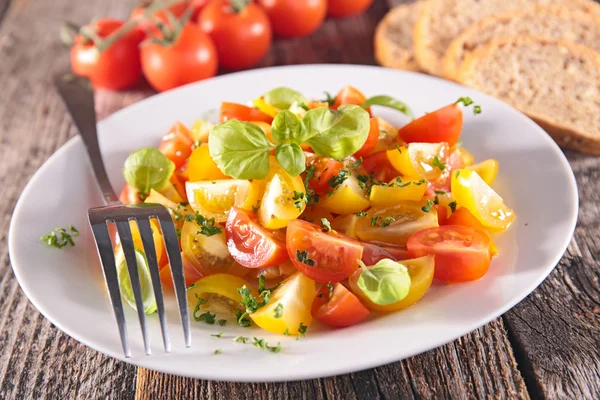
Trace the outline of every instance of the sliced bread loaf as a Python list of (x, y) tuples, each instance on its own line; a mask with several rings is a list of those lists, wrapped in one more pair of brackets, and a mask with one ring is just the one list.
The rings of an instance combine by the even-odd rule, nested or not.
[(523, 11), (510, 11), (500, 15), (487, 17), (470, 26), (452, 41), (443, 59), (443, 76), (448, 79), (456, 79), (456, 75), (466, 55), (493, 39), (525, 35), (568, 40), (579, 43), (600, 51), (600, 14), (588, 13), (580, 9), (563, 6), (546, 7), (539, 6)]
[(414, 58), (412, 37), (414, 24), (418, 15), (418, 7), (420, 7), (420, 2), (414, 2), (399, 5), (387, 13), (385, 17), (381, 20), (376, 29), (374, 40), (375, 58), (380, 65), (391, 68), (417, 71), (419, 69)]
[(600, 14), (600, 6), (592, 0), (429, 0), (421, 6), (420, 14), (415, 25), (413, 37), (415, 57), (421, 69), (429, 73), (440, 76), (442, 75), (442, 59), (451, 41), (470, 25), (490, 15), (501, 13), (511, 10), (521, 10), (539, 5), (563, 5), (586, 10), (586, 11)]
[(468, 54), (458, 73), (458, 81), (466, 85), (486, 92), (508, 103), (528, 115), (541, 125), (559, 145), (592, 154), (600, 155), (600, 54), (585, 46), (568, 41), (527, 36), (520, 36), (511, 38), (496, 39)]

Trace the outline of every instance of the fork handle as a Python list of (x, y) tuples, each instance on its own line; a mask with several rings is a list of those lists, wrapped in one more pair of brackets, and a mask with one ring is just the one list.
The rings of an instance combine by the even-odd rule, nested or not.
[(105, 201), (105, 205), (111, 205), (120, 204), (119, 199), (112, 187), (108, 178), (100, 151), (99, 146), (96, 125), (96, 118), (94, 102), (94, 94), (90, 81), (84, 78), (71, 78), (67, 79), (63, 76), (57, 76), (54, 82), (55, 86), (71, 117), (83, 141), (93, 168), (97, 183)]

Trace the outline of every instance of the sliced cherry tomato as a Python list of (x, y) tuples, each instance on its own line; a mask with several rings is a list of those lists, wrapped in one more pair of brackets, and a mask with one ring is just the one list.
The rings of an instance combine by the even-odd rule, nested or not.
[(234, 119), (235, 120), (251, 122), (252, 121), (261, 121), (269, 124), (273, 121), (273, 117), (255, 108), (235, 103), (223, 102), (220, 109), (219, 122), (223, 122)]
[(193, 141), (192, 141), (189, 130), (181, 122), (177, 122), (163, 138), (158, 148), (166, 157), (174, 163), (176, 168), (181, 168), (186, 162), (192, 152)]
[(364, 247), (362, 260), (365, 264), (370, 266), (375, 264), (382, 259), (390, 259), (396, 261), (406, 260), (410, 258), (406, 246), (400, 245), (394, 245), (382, 243), (375, 243), (363, 242)]
[(259, 182), (264, 185), (264, 193), (261, 200), (258, 212), (259, 219), (262, 226), (268, 229), (278, 229), (283, 228), (288, 225), (289, 221), (298, 218), (305, 209), (305, 202), (299, 202), (298, 194), (304, 196), (306, 193), (304, 185), (300, 176), (291, 176), (277, 163), (274, 157), (270, 158), (270, 170), (265, 180)]
[[(328, 182), (332, 178), (338, 175), (340, 171), (345, 166), (342, 162), (326, 157), (321, 157), (309, 152), (305, 152), (307, 171), (311, 171), (308, 182), (308, 187), (318, 194), (322, 194), (332, 189)], [(304, 178), (308, 172), (304, 172)]]
[(395, 149), (387, 151), (387, 155), (390, 162), (398, 172), (404, 176), (417, 179), (435, 180), (440, 178), (447, 169), (447, 161), (449, 148), (446, 143), (410, 143), (404, 146), (399, 146)]
[(407, 201), (392, 207), (373, 207), (367, 211), (366, 216), (358, 218), (356, 230), (358, 237), (362, 240), (404, 245), (413, 234), (424, 229), (438, 226), (437, 215), (433, 206), (428, 212), (423, 202), (413, 202)]
[(378, 207), (394, 206), (404, 201), (418, 201), (422, 200), (427, 188), (426, 182), (422, 180), (410, 179), (405, 180), (393, 180), (389, 183), (393, 186), (375, 185), (371, 187), (370, 200), (372, 205)]
[[(457, 225), (471, 227), (482, 231), (487, 233), (487, 230), (471, 212), (465, 208), (461, 207), (454, 212), (452, 214), (444, 223), (440, 222), (440, 225)], [(490, 252), (492, 256), (496, 255), (498, 251), (497, 247), (492, 238), (490, 236)], [(446, 207), (440, 207), (444, 209)]]
[(431, 286), (434, 276), (435, 265), (433, 256), (428, 256), (415, 259), (403, 260), (402, 263), (408, 270), (411, 280), (411, 285), (409, 293), (405, 298), (395, 303), (382, 306), (374, 303), (366, 297), (360, 288), (358, 287), (357, 282), (362, 270), (356, 271), (348, 280), (351, 289), (361, 300), (364, 305), (371, 310), (376, 311), (389, 312), (402, 310), (414, 304), (424, 296)]
[(214, 0), (206, 5), (198, 17), (198, 26), (213, 39), (217, 49), (220, 66), (233, 70), (238, 70), (251, 67), (260, 61), (268, 51), (272, 40), (272, 33), (270, 23), (267, 15), (263, 9), (253, 2), (235, 2), (227, 0)]
[(119, 196), (119, 201), (124, 204), (138, 204), (142, 203), (142, 195), (139, 190), (132, 186), (126, 183), (123, 188)]
[(311, 311), (312, 316), (320, 322), (333, 327), (345, 327), (357, 324), (366, 318), (371, 313), (360, 301), (360, 300), (341, 283), (335, 283), (331, 289), (326, 285), (320, 290), (312, 304)]
[(143, 72), (148, 81), (155, 90), (164, 91), (190, 83), (213, 77), (217, 72), (218, 66), (217, 51), (211, 38), (198, 27), (190, 22), (183, 27), (177, 37), (167, 45), (154, 41), (147, 41), (141, 47), (141, 56)]
[(328, 15), (339, 18), (357, 15), (363, 13), (373, 2), (373, 0), (328, 0)]
[(322, 196), (318, 204), (318, 206), (336, 214), (352, 214), (366, 209), (370, 206), (370, 202), (365, 190), (361, 187), (355, 175), (349, 175), (345, 180), (334, 189), (332, 193)]
[[(243, 279), (233, 275), (221, 273), (203, 277), (193, 282), (193, 286), (187, 290), (188, 306), (194, 309), (199, 305), (200, 309), (209, 307), (214, 308), (215, 302), (229, 309), (233, 313), (237, 310), (242, 308), (241, 304), (242, 298), (237, 289), (246, 286), (251, 292), (253, 296), (258, 297), (257, 291)], [(199, 298), (205, 301), (199, 303)]]
[(438, 223), (439, 225), (443, 225), (447, 224), (448, 218), (448, 210), (446, 206), (443, 206), (438, 204), (434, 206), (437, 212), (438, 218)]
[(247, 210), (251, 210), (257, 206), (262, 194), (262, 185), (260, 181), (251, 181), (243, 180), (225, 179), (225, 180), (191, 182), (186, 183), (187, 195), (190, 205), (194, 211), (196, 211), (206, 218), (215, 218), (216, 222), (225, 222), (232, 207), (238, 207)]
[(376, 118), (371, 118), (370, 123), (370, 128), (368, 136), (365, 143), (359, 151), (354, 154), (356, 158), (360, 157), (364, 157), (371, 153), (375, 147), (379, 139), (380, 133), (378, 119)]
[(327, 0), (305, 0), (300, 2), (296, 0), (258, 0), (257, 3), (264, 8), (270, 20), (273, 30), (275, 34), (284, 37), (298, 37), (305, 36), (310, 34), (319, 28), (325, 19), (327, 8)]
[(476, 280), (482, 277), (488, 270), (491, 258), (490, 249), (490, 237), (486, 232), (470, 227), (455, 225), (447, 225), (441, 227), (426, 229), (415, 234), (407, 241), (407, 247), (412, 257), (420, 257), (432, 254), (435, 258), (435, 278), (449, 282), (460, 282)]
[(277, 240), (271, 232), (264, 228), (259, 224), (255, 215), (238, 208), (234, 207), (230, 210), (226, 226), (227, 246), (233, 258), (240, 264), (248, 268), (264, 268), (278, 265), (288, 259), (288, 254), (283, 241)]
[(186, 189), (185, 185), (188, 180), (186, 176), (176, 171), (171, 177), (170, 182), (179, 197), (180, 198), (173, 201), (180, 202), (187, 202), (187, 198)]
[(385, 151), (381, 151), (369, 155), (363, 158), (362, 167), (370, 174), (372, 173), (375, 180), (387, 182), (391, 181), (399, 175), (395, 168), (391, 164)]
[(334, 100), (334, 103), (331, 108), (336, 109), (345, 104), (352, 104), (360, 106), (367, 100), (364, 94), (357, 89), (351, 86), (346, 86), (337, 94)]
[(345, 235), (332, 231), (324, 234), (320, 226), (301, 220), (294, 220), (288, 224), (286, 236), (286, 245), (291, 260), (295, 267), (304, 274), (315, 281), (327, 283), (335, 283), (347, 278), (354, 273), (358, 266), (357, 261), (362, 258), (363, 248), (361, 243)]
[(452, 146), (458, 142), (461, 134), (463, 123), (463, 115), (461, 107), (456, 104), (451, 104), (421, 117), (400, 128), (399, 132), (399, 136), (404, 142), (409, 143), (415, 142), (436, 143), (445, 142)]
[(217, 180), (228, 179), (229, 177), (221, 172), (211, 157), (209, 151), (208, 144), (204, 143), (194, 149), (190, 156), (188, 163), (188, 174), (190, 182), (194, 182), (208, 180), (212, 181)]
[[(139, 46), (144, 38), (144, 33), (138, 29), (134, 29), (125, 34), (105, 49), (98, 48), (103, 43), (96, 43), (92, 40), (86, 39), (81, 35), (76, 36), (70, 54), (71, 66), (73, 74), (89, 78), (95, 88), (102, 88), (112, 90), (122, 90), (130, 87), (139, 81), (142, 71)], [(105, 39), (124, 25), (124, 21), (113, 19), (99, 19), (85, 28), (94, 32), (98, 38)]]
[(464, 168), (465, 165), (462, 152), (458, 148), (454, 148), (449, 154), (444, 165), (445, 167), (441, 174), (437, 179), (430, 181), (427, 186), (427, 191), (426, 196), (435, 197), (437, 191), (450, 192), (451, 188), (451, 178), (453, 171)]

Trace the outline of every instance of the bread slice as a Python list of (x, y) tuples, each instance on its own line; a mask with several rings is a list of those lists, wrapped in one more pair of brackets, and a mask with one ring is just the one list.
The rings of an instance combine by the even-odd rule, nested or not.
[(419, 69), (414, 58), (412, 37), (414, 25), (416, 20), (421, 2), (413, 2), (400, 5), (390, 10), (377, 26), (374, 39), (375, 57), (379, 64), (386, 67), (398, 69), (418, 71)]
[(600, 52), (600, 14), (587, 13), (579, 9), (563, 6), (556, 6), (548, 7), (539, 6), (523, 11), (512, 11), (496, 16), (489, 16), (471, 25), (452, 41), (442, 61), (443, 74), (445, 78), (454, 80), (466, 55), (495, 38), (511, 37), (523, 35), (530, 35), (534, 36), (568, 40), (583, 44), (595, 50)]
[(429, 0), (423, 4), (416, 22), (413, 35), (415, 58), (421, 69), (429, 73), (440, 76), (442, 75), (442, 59), (451, 41), (470, 25), (490, 15), (501, 13), (511, 10), (520, 10), (539, 5), (562, 5), (582, 9), (586, 11), (600, 14), (600, 6), (592, 0)]
[(519, 36), (511, 38), (496, 39), (468, 54), (458, 73), (458, 81), (466, 85), (486, 92), (510, 104), (531, 117), (554, 138), (559, 145), (592, 154), (600, 155), (600, 54), (585, 46), (568, 41), (528, 36)]

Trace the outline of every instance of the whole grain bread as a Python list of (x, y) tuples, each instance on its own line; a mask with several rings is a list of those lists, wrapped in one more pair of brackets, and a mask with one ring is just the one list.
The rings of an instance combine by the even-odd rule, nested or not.
[(442, 61), (443, 74), (445, 78), (454, 80), (466, 55), (493, 39), (525, 35), (568, 40), (583, 44), (600, 52), (600, 14), (588, 13), (577, 8), (562, 6), (537, 6), (523, 11), (512, 11), (499, 15), (489, 16), (471, 25), (452, 41)]
[(380, 65), (391, 68), (418, 71), (419, 68), (414, 58), (412, 37), (414, 25), (416, 20), (421, 2), (413, 2), (399, 5), (387, 13), (377, 26), (374, 39), (375, 58)]
[(540, 5), (562, 5), (584, 10), (591, 13), (600, 14), (600, 6), (592, 0), (430, 0), (422, 4), (419, 16), (415, 24), (413, 37), (415, 58), (421, 69), (429, 73), (440, 76), (442, 75), (442, 59), (453, 39), (472, 24), (488, 16), (512, 10), (521, 10)]
[(542, 126), (559, 145), (592, 154), (600, 155), (600, 54), (586, 46), (569, 41), (529, 36), (519, 36), (511, 38), (495, 39), (468, 54), (458, 73), (458, 82), (488, 93), (510, 104), (531, 117)]

